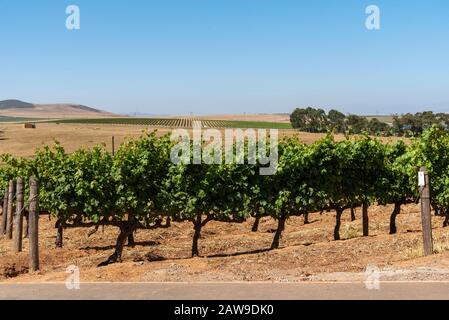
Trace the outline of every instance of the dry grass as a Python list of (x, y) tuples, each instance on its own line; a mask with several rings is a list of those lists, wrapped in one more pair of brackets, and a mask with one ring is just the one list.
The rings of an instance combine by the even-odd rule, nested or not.
[[(449, 251), (449, 238), (445, 235), (439, 235), (434, 239), (433, 248), (433, 253), (436, 254), (441, 254)], [(409, 258), (417, 258), (422, 257), (424, 256), (424, 252), (423, 245), (421, 242), (417, 241), (417, 242), (413, 247), (409, 248), (405, 251), (406, 256)]]
[[(65, 147), (68, 152), (72, 152), (82, 147), (92, 147), (103, 143), (110, 151), (112, 142), (112, 136), (115, 136), (117, 146), (122, 143), (126, 137), (131, 137), (140, 136), (144, 130), (149, 128), (141, 126), (117, 126), (111, 125), (105, 126), (86, 125), (52, 124), (38, 123), (36, 129), (24, 129), (23, 125), (13, 124), (4, 124), (0, 125), (0, 130), (4, 132), (0, 145), (0, 154), (5, 153), (10, 153), (16, 156), (21, 156), (28, 157), (34, 154), (35, 150), (45, 144), (53, 144), (54, 140), (58, 140)], [(164, 134), (168, 132), (168, 129), (158, 129), (159, 134)]]
[(347, 239), (347, 240), (359, 237), (360, 234), (358, 229), (354, 226), (352, 224), (348, 224), (344, 229), (342, 235), (343, 239)]

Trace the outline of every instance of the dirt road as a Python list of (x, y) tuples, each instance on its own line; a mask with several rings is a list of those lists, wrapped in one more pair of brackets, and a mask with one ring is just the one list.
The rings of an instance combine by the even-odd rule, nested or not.
[(366, 284), (358, 282), (350, 283), (292, 283), (288, 284), (274, 283), (223, 283), (219, 284), (167, 283), (82, 283), (79, 290), (68, 290), (64, 283), (44, 284), (0, 284), (0, 299), (54, 300), (60, 299), (77, 300), (81, 299), (96, 300), (180, 300), (325, 300), (403, 300), (428, 299), (445, 300), (449, 299), (449, 282), (396, 282), (380, 283), (379, 290), (367, 289)]

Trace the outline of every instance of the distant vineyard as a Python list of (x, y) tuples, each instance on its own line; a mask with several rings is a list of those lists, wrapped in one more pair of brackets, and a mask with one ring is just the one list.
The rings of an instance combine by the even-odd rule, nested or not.
[(9, 123), (18, 122), (22, 122), (35, 121), (40, 119), (33, 118), (15, 117), (4, 116), (0, 116), (0, 123)]
[[(54, 121), (50, 121), (53, 123), (74, 124), (93, 124), (132, 125), (140, 125), (156, 127), (185, 128), (191, 128), (194, 121), (201, 121), (194, 119), (168, 119), (146, 118), (100, 118), (98, 119), (67, 119)], [(290, 123), (267, 122), (249, 121), (237, 121), (215, 120), (201, 120), (203, 128), (254, 128), (293, 129)]]

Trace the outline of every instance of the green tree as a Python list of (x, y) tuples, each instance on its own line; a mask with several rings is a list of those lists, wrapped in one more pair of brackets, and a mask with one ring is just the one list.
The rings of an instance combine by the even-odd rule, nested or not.
[(346, 116), (342, 113), (334, 109), (333, 109), (328, 112), (328, 119), (330, 127), (340, 133), (341, 133), (346, 131), (346, 127), (345, 122)]
[(368, 126), (369, 124), (368, 120), (364, 117), (362, 117), (355, 115), (349, 115), (346, 119), (346, 125), (348, 128), (350, 134), (360, 134), (368, 130)]
[(324, 132), (327, 130), (328, 122), (327, 116), (325, 111), (321, 109), (316, 109), (309, 107), (305, 109), (295, 109), (293, 113), (291, 114), (290, 119), (293, 128), (309, 132)]

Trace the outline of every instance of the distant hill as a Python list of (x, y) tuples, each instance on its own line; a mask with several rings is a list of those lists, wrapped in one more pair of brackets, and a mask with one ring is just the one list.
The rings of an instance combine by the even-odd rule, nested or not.
[(114, 114), (83, 105), (71, 104), (34, 104), (18, 100), (5, 100), (0, 102), (0, 116), (17, 117), (46, 118), (58, 118), (81, 117), (103, 117), (112, 116)]
[(33, 104), (25, 102), (18, 100), (3, 100), (5, 101), (0, 101), (0, 110), (13, 109), (34, 108), (33, 107), (35, 106)]

